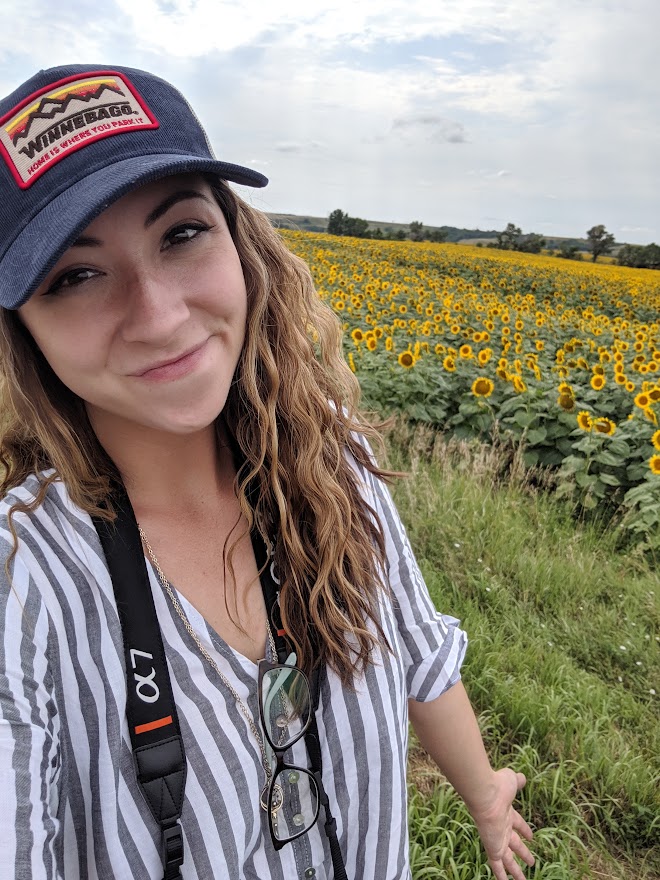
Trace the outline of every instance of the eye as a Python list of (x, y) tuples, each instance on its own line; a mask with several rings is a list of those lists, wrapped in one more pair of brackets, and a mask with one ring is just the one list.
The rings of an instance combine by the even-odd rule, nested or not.
[(69, 269), (57, 276), (45, 292), (44, 295), (52, 295), (69, 288), (77, 287), (90, 279), (103, 274), (95, 270), (85, 267), (78, 267), (80, 268)]
[(212, 227), (200, 222), (186, 222), (186, 223), (175, 226), (165, 234), (161, 250), (166, 250), (176, 245), (186, 244), (196, 238), (201, 234), (210, 230)]

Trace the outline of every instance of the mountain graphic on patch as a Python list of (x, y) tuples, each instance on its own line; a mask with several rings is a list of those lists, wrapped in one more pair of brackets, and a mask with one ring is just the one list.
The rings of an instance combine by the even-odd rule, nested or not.
[(74, 99), (87, 103), (99, 99), (106, 90), (120, 96), (125, 95), (115, 80), (110, 79), (102, 82), (97, 80), (80, 85), (76, 84), (54, 96), (50, 95), (31, 107), (16, 121), (9, 126), (6, 130), (15, 146), (21, 137), (27, 138), (34, 121), (40, 119), (52, 120), (58, 113), (63, 114)]

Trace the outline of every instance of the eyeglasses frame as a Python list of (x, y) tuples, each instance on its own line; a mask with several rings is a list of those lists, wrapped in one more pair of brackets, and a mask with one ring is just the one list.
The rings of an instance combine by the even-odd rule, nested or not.
[[(312, 720), (312, 711), (311, 707), (305, 724), (294, 738), (288, 742), (285, 750), (275, 744), (268, 733), (269, 727), (264, 716), (263, 707), (263, 680), (266, 674), (278, 669), (296, 672), (306, 684), (311, 704), (311, 689), (309, 680), (306, 674), (296, 666), (291, 666), (281, 663), (274, 663), (266, 659), (260, 659), (258, 667), (258, 699), (260, 719), (263, 733), (276, 758), (276, 765), (270, 780), (267, 799), (269, 827), (272, 842), (276, 851), (280, 850), (287, 844), (309, 832), (318, 820), (319, 816), (321, 803), (327, 801), (327, 796), (321, 781), (321, 774), (317, 771), (286, 763), (283, 758), (284, 754), (307, 734)], [(275, 836), (273, 828), (273, 819), (272, 802), (276, 780), (284, 770), (291, 770), (305, 773), (313, 779), (317, 788), (317, 798), (316, 811), (313, 821), (302, 830), (284, 840)]]

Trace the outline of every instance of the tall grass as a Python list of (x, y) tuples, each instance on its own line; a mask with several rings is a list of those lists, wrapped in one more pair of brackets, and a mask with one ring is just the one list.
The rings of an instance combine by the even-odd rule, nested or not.
[[(570, 511), (533, 486), (510, 449), (458, 443), (400, 423), (388, 435), (389, 466), (410, 472), (393, 491), (436, 606), (461, 618), (470, 640), (463, 678), (476, 709), (493, 763), (512, 764), (529, 779), (521, 798), (521, 810), (537, 830), (534, 848), (539, 861), (526, 875), (537, 878), (660, 878), (660, 577), (645, 561), (617, 552), (614, 533), (572, 520)], [(413, 746), (411, 757), (411, 852), (414, 880), (489, 877), (470, 819), (456, 796)]]

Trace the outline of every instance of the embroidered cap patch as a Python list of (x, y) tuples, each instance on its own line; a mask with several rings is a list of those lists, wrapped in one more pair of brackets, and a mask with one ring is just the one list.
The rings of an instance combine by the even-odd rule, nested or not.
[(0, 151), (20, 187), (26, 189), (45, 172), (69, 154), (103, 138), (133, 130), (156, 128), (160, 125), (126, 77), (112, 72), (102, 71), (98, 73), (87, 73), (62, 80), (29, 96), (0, 120)]

